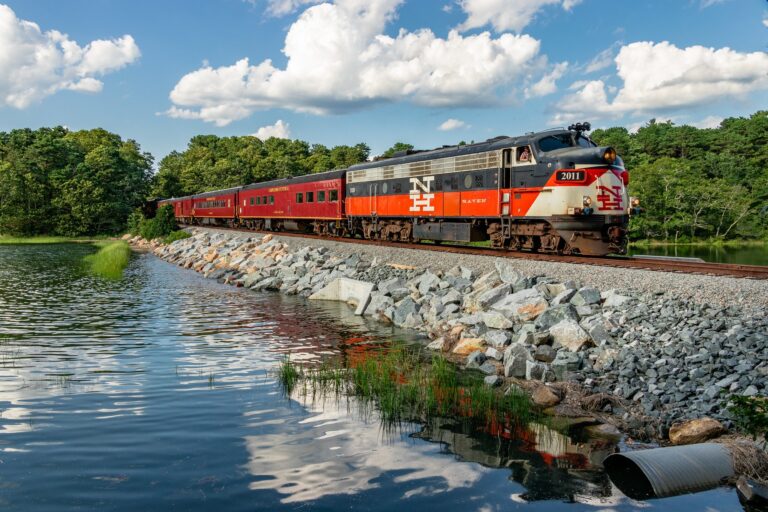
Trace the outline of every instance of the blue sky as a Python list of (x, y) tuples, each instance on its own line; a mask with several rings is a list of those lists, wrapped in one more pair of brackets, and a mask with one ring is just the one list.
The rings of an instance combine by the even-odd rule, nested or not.
[(327, 145), (368, 143), (376, 155), (398, 140), (425, 147), (520, 133), (587, 119), (595, 126), (638, 126), (652, 117), (705, 126), (716, 125), (723, 117), (749, 114), (768, 105), (768, 2), (761, 0), (339, 0), (323, 4), (318, 0), (66, 0), (0, 0), (0, 130), (62, 124), (74, 129), (102, 127), (136, 140), (159, 160), (172, 149), (183, 150), (191, 136), (204, 133), (222, 135), (279, 134)]

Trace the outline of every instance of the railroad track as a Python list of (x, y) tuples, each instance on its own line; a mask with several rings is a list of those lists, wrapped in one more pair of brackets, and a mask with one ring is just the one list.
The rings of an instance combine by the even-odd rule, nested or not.
[(656, 257), (639, 257), (609, 256), (603, 257), (562, 255), (501, 250), (483, 247), (444, 244), (396, 242), (350, 238), (335, 238), (313, 234), (248, 230), (226, 227), (191, 226), (248, 233), (269, 234), (287, 237), (324, 240), (352, 244), (373, 245), (381, 247), (403, 248), (448, 253), (464, 254), (565, 263), (659, 271), (735, 277), (754, 279), (768, 279), (768, 266), (714, 263), (679, 259), (664, 259)]

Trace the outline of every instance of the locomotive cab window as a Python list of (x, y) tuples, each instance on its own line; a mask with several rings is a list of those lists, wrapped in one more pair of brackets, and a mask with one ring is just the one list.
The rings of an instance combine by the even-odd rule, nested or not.
[(516, 163), (519, 164), (524, 164), (522, 165), (533, 163), (533, 157), (529, 146), (522, 146), (517, 148), (516, 153)]
[(585, 137), (582, 136), (578, 136), (577, 141), (578, 146), (585, 148), (589, 148), (596, 147), (596, 145), (591, 141)]
[(572, 140), (570, 134), (562, 134), (558, 135), (553, 135), (542, 138), (538, 143), (539, 147), (542, 152), (547, 152), (559, 149), (569, 148), (573, 146)]
[(325, 191), (318, 191), (318, 196), (317, 201), (320, 202), (325, 202)]
[(336, 189), (329, 191), (329, 200), (330, 202), (334, 202), (338, 200), (338, 190), (334, 190)]
[(314, 192), (310, 192), (312, 191), (306, 193), (306, 202), (309, 203), (313, 203), (314, 201)]

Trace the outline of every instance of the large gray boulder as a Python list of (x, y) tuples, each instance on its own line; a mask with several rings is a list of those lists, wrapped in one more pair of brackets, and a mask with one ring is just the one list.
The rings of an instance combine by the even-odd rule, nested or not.
[(515, 283), (523, 277), (519, 272), (514, 269), (508, 264), (497, 260), (495, 263), (495, 267), (502, 282), (511, 285)]
[(364, 315), (375, 315), (384, 311), (389, 307), (393, 306), (394, 302), (392, 298), (383, 294), (383, 293), (374, 292), (371, 295), (369, 303), (364, 312)]
[(611, 341), (611, 337), (606, 326), (602, 315), (598, 314), (586, 318), (581, 321), (580, 324), (587, 332), (594, 343), (599, 346)]
[(537, 329), (541, 330), (545, 330), (549, 329), (556, 324), (567, 319), (578, 321), (579, 317), (574, 306), (570, 304), (563, 304), (551, 307), (536, 318), (535, 324)]
[(407, 297), (394, 305), (393, 321), (395, 325), (402, 326), (405, 322), (409, 314), (418, 312), (419, 307), (413, 299), (409, 297)]
[(601, 299), (600, 291), (596, 288), (584, 287), (577, 291), (575, 295), (571, 298), (570, 302), (577, 306), (581, 306), (593, 304), (599, 304)]
[(392, 290), (399, 288), (404, 288), (405, 284), (399, 277), (395, 277), (378, 283), (377, 287), (379, 292), (386, 294), (390, 294)]
[(510, 285), (506, 284), (503, 284), (483, 292), (475, 298), (474, 303), (478, 311), (482, 311), (488, 308), (490, 305), (495, 303), (510, 293), (511, 289)]
[(551, 363), (556, 358), (557, 352), (554, 348), (548, 345), (541, 345), (536, 348), (534, 356), (535, 360), (540, 361), (546, 363)]
[(463, 304), (464, 309), (471, 312), (479, 311), (486, 308), (483, 306), (481, 307), (478, 300), (481, 295), (497, 287), (502, 284), (497, 272), (493, 271), (482, 276), (474, 283), (472, 287), (473, 291), (465, 296)]
[(538, 290), (530, 288), (506, 296), (491, 305), (491, 309), (498, 311), (510, 318), (525, 322), (536, 318), (548, 308), (548, 302)]
[(479, 350), (476, 350), (471, 353), (468, 356), (465, 364), (467, 369), (479, 369), (480, 367), (487, 359), (483, 351)]
[(419, 292), (423, 295), (425, 295), (431, 291), (437, 289), (441, 280), (437, 275), (429, 271), (427, 271), (419, 278), (418, 287)]
[(515, 324), (507, 318), (501, 313), (497, 311), (489, 311), (481, 313), (483, 322), (491, 329), (497, 329), (501, 330), (506, 329), (511, 329)]
[(462, 299), (462, 295), (458, 291), (451, 289), (441, 297), (441, 301), (443, 305), (452, 304), (460, 304)]
[(562, 350), (557, 353), (555, 360), (551, 363), (551, 367), (556, 379), (559, 380), (566, 380), (570, 373), (576, 372), (581, 368), (582, 360), (578, 354), (563, 350)]
[(526, 380), (535, 380), (544, 381), (547, 376), (548, 366), (542, 362), (532, 361), (527, 361), (526, 364), (525, 376)]
[(590, 338), (587, 332), (575, 321), (571, 319), (565, 319), (551, 327), (549, 330), (554, 344), (564, 347), (573, 352), (578, 352), (587, 346), (590, 342)]
[(554, 306), (568, 303), (576, 293), (576, 290), (572, 289), (566, 289), (555, 296), (551, 303)]
[(483, 335), (483, 337), (488, 344), (496, 348), (500, 349), (504, 347), (510, 343), (510, 333), (506, 331), (502, 330), (490, 330)]
[(504, 373), (505, 377), (513, 377), (522, 378), (525, 376), (526, 368), (526, 362), (533, 361), (533, 357), (528, 349), (521, 345), (516, 344), (508, 347), (504, 353)]

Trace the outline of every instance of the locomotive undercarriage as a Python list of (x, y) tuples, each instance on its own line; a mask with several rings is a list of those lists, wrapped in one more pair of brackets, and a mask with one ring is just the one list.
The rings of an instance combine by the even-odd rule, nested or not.
[[(626, 230), (622, 218), (605, 219), (601, 216), (595, 216), (587, 223), (584, 218), (554, 217), (549, 220), (539, 219), (475, 219), (442, 221), (437, 219), (379, 218), (350, 218), (345, 221), (302, 221), (279, 219), (242, 219), (235, 221), (229, 219), (223, 224), (260, 231), (287, 231), (311, 233), (332, 237), (356, 237), (373, 240), (412, 242), (428, 240), (438, 244), (444, 241), (470, 242), (477, 241), (490, 241), (493, 248), (517, 251), (580, 255), (626, 254), (627, 244)], [(186, 225), (221, 225), (208, 219), (190, 218)]]
[(359, 236), (366, 239), (391, 241), (414, 242), (428, 240), (438, 243), (446, 241), (473, 242), (487, 240), (495, 248), (517, 251), (581, 255), (604, 255), (610, 253), (625, 254), (627, 241), (626, 232), (619, 219), (615, 225), (603, 224), (604, 218), (596, 215), (589, 223), (579, 219), (554, 217), (552, 221), (541, 219), (518, 219), (502, 218), (497, 221), (492, 219), (476, 219), (461, 221), (441, 221), (434, 219), (404, 219), (358, 218), (350, 219), (346, 236)]

